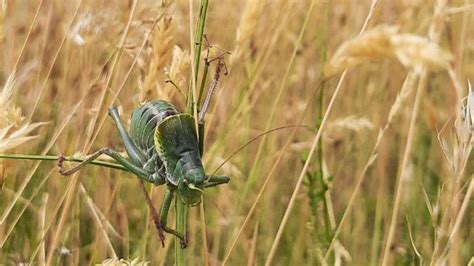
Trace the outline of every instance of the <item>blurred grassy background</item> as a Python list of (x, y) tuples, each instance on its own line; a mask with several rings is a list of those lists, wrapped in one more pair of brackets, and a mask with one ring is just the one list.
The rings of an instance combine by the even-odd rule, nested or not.
[[(461, 109), (461, 100), (467, 93), (466, 80), (474, 75), (473, 0), (432, 1), (405, 0), (395, 1), (356, 1), (226, 0), (210, 1), (205, 32), (211, 44), (232, 53), (226, 59), (229, 74), (222, 77), (207, 120), (204, 161), (208, 174), (248, 140), (267, 130), (302, 123), (310, 128), (288, 128), (270, 133), (235, 155), (218, 173), (232, 176), (230, 184), (206, 190), (204, 200), (205, 236), (198, 207), (190, 209), (188, 263), (219, 265), (225, 260), (229, 265), (264, 264), (273, 245), (277, 248), (272, 262), (278, 265), (313, 265), (326, 263), (355, 265), (441, 263), (465, 266), (474, 257), (474, 211), (471, 200), (473, 164), (470, 156), (472, 124)], [(33, 133), (39, 136), (7, 151), (30, 154), (87, 154), (106, 146), (122, 150), (122, 143), (106, 111), (110, 105), (118, 105), (127, 123), (132, 110), (146, 100), (165, 99), (184, 109), (186, 100), (165, 80), (169, 77), (185, 91), (189, 85), (191, 54), (190, 27), (198, 15), (198, 1), (115, 1), (3, 0), (0, 21), (0, 80), (3, 85), (13, 72), (16, 79), (12, 101), (17, 105), (0, 118), (13, 125), (10, 130), (19, 130), (22, 124), (49, 121)], [(91, 264), (114, 258), (136, 259), (154, 264), (172, 264), (173, 237), (168, 236), (166, 249), (161, 247), (138, 183), (130, 173), (91, 166), (69, 179), (59, 176), (55, 163), (12, 160), (2, 160), (0, 200), (0, 264), (31, 262), (35, 264)], [(367, 32), (381, 24), (398, 26), (401, 36), (388, 36), (388, 40), (405, 40), (404, 32), (422, 38), (427, 42), (406, 48), (409, 61), (421, 55), (415, 66), (400, 59), (399, 50), (394, 50), (396, 56), (376, 54), (375, 49), (391, 49), (375, 42), (381, 38), (355, 39), (368, 18)], [(275, 237), (325, 111), (345, 67), (350, 67), (323, 127), (321, 141), (305, 172), (302, 188), (295, 194), (294, 204), (279, 242)], [(430, 60), (437, 61), (437, 48), (450, 53), (447, 63), (436, 69), (429, 67)], [(165, 188), (149, 186), (156, 206), (160, 204)], [(328, 251), (329, 246), (349, 202), (353, 205)], [(377, 156), (371, 165), (372, 150), (385, 124), (386, 129), (375, 152)], [(368, 165), (359, 193), (350, 201), (359, 178)], [(418, 110), (413, 135), (409, 132), (412, 109)], [(394, 104), (405, 82), (407, 93), (398, 106)], [(245, 218), (255, 202), (257, 207), (243, 227)], [(415, 91), (421, 91), (419, 106), (414, 105)], [(261, 196), (257, 196), (269, 174), (270, 179)], [(455, 121), (467, 121), (468, 127), (455, 126)], [(387, 123), (395, 105), (397, 115)], [(218, 49), (211, 48), (212, 57), (220, 53)], [(337, 55), (344, 63), (334, 66)], [(408, 142), (412, 152), (404, 156)], [(399, 211), (394, 212), (394, 202), (399, 202)], [(334, 73), (327, 72), (332, 63)], [(389, 230), (394, 234), (388, 242)], [(398, 182), (400, 195), (396, 197)]]

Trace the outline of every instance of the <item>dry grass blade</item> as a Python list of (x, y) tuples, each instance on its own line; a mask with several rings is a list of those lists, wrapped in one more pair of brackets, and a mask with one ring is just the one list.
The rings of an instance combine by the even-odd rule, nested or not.
[(419, 260), (419, 264), (422, 265), (423, 265), (423, 258), (417, 248), (414, 241), (412, 232), (410, 224), (408, 218), (406, 217), (407, 226), (410, 240), (410, 242), (415, 253)]
[[(40, 222), (39, 227), (40, 235), (44, 235), (45, 233), (45, 229), (47, 210), (47, 206), (48, 202), (49, 194), (46, 193), (42, 195), (41, 202), (41, 207), (39, 215), (39, 220)], [(41, 241), (38, 261), (39, 261), (40, 265), (46, 265), (46, 261), (45, 242)]]
[(453, 241), (460, 228), (463, 219), (469, 206), (469, 202), (474, 191), (474, 176), (471, 176), (470, 179), (468, 188), (466, 192), (460, 208), (458, 213), (457, 214), (455, 219), (450, 233), (449, 234), (448, 242), (445, 247), (442, 253), (441, 252), (442, 255), (449, 251), (449, 248)]
[(4, 24), (7, 8), (7, 4), (6, 0), (2, 0), (0, 3), (0, 43), (3, 41), (4, 37)]
[(250, 247), (249, 257), (247, 261), (247, 265), (250, 266), (255, 265), (256, 263), (256, 254), (258, 239), (259, 223), (258, 221), (255, 225), (255, 226), (254, 230)]

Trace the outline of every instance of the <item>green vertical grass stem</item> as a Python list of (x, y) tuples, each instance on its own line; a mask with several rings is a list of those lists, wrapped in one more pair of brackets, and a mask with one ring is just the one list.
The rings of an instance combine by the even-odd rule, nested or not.
[[(183, 232), (183, 233), (186, 238), (186, 230), (187, 212), (188, 208), (186, 204), (180, 199), (178, 195), (177, 194), (175, 200), (176, 222), (176, 230), (179, 232)], [(180, 242), (178, 238), (176, 238), (175, 241), (175, 265), (180, 266), (186, 265), (186, 257), (185, 255), (186, 249), (184, 249), (180, 246)]]

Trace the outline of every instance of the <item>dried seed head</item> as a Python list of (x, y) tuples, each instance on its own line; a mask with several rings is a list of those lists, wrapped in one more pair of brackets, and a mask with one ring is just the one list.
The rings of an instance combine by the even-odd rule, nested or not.
[(92, 14), (90, 13), (85, 13), (72, 28), (68, 35), (68, 36), (73, 42), (74, 43), (79, 46), (83, 46), (86, 42), (83, 35), (81, 35), (82, 31), (87, 28), (90, 24), (92, 19)]
[(468, 80), (468, 95), (466, 100), (466, 104), (467, 105), (463, 106), (463, 113), (471, 130), (473, 130), (474, 124), (474, 92), (472, 91), (472, 87), (470, 82)]
[(325, 70), (328, 75), (339, 73), (345, 69), (353, 67), (362, 63), (367, 60), (375, 60), (392, 57), (394, 52), (391, 42), (391, 37), (398, 33), (398, 27), (394, 26), (389, 26), (381, 25), (383, 26), (378, 26), (368, 31), (362, 35), (351, 40), (344, 42), (337, 50)]
[(7, 80), (0, 94), (0, 152), (5, 152), (6, 150), (14, 148), (36, 137), (37, 136), (28, 136), (32, 131), (47, 123), (34, 123), (32, 124), (26, 123), (22, 126), (18, 128), (18, 125), (22, 122), (24, 118), (21, 113), (21, 109), (15, 106), (12, 102), (12, 98), (15, 82), (15, 78), (12, 73)]
[[(169, 69), (167, 73), (168, 78), (174, 82), (176, 86), (182, 90), (186, 87), (187, 79), (186, 81), (187, 73), (190, 63), (190, 55), (188, 51), (182, 50), (179, 46), (175, 46), (172, 51), (172, 56), (171, 63)], [(164, 99), (169, 99), (176, 91), (176, 89), (171, 87), (174, 85), (168, 83), (165, 87), (165, 89), (159, 92), (159, 96)]]
[(420, 71), (424, 65), (425, 66), (433, 70), (443, 69), (449, 67), (449, 62), (452, 58), (451, 54), (441, 49), (438, 44), (432, 42), (425, 38), (416, 35), (406, 34), (398, 34), (391, 37), (391, 41), (396, 55), (399, 60), (404, 66), (414, 68), (416, 71)]
[(468, 82), (468, 94), (462, 101), (461, 105), (462, 111), (455, 121), (454, 124), (454, 136), (453, 140), (446, 138), (440, 138), (441, 132), (439, 133), (438, 138), (445, 157), (448, 161), (456, 177), (462, 176), (470, 155), (474, 141), (474, 94), (470, 82)]
[(159, 21), (153, 34), (151, 62), (149, 63), (149, 67), (141, 85), (139, 93), (139, 101), (143, 102), (148, 99), (155, 97), (153, 92), (159, 91), (163, 88), (164, 80), (164, 76), (163, 74), (165, 66), (169, 63), (172, 53), (172, 48), (174, 44), (174, 40), (173, 39), (175, 30), (175, 26), (170, 17), (164, 17)]
[(377, 60), (393, 58), (397, 58), (405, 67), (414, 68), (417, 72), (424, 66), (434, 70), (442, 68), (447, 68), (452, 57), (451, 54), (440, 48), (436, 43), (432, 42), (425, 38), (411, 34), (400, 34), (398, 27), (394, 26), (380, 25), (370, 30), (358, 37), (343, 43), (335, 53), (325, 70), (327, 75), (337, 74), (345, 69), (353, 67), (369, 60)]
[(328, 126), (327, 131), (330, 132), (339, 129), (343, 129), (350, 130), (356, 132), (357, 132), (365, 130), (371, 130), (375, 127), (371, 121), (364, 117), (358, 118), (352, 115), (350, 116), (338, 119), (328, 124)]
[(15, 83), (15, 79), (14, 75), (10, 75), (7, 80), (0, 94), (0, 113), (1, 117), (0, 122), (0, 128), (6, 127), (10, 125), (18, 125), (24, 117), (21, 117), (21, 110), (18, 116), (18, 109), (13, 105), (12, 100), (13, 91)]
[(468, 94), (462, 104), (462, 111), (459, 118), (456, 120), (455, 127), (456, 133), (459, 143), (463, 146), (467, 146), (471, 144), (474, 140), (473, 135), (474, 137), (474, 93), (471, 86), (470, 82), (468, 80)]
[(246, 2), (245, 8), (242, 13), (242, 15), (239, 26), (238, 25), (236, 36), (236, 44), (235, 49), (232, 54), (230, 58), (230, 65), (233, 65), (234, 62), (244, 56), (244, 53), (249, 50), (250, 41), (254, 32), (259, 19), (264, 9), (266, 1), (257, 1), (251, 0)]

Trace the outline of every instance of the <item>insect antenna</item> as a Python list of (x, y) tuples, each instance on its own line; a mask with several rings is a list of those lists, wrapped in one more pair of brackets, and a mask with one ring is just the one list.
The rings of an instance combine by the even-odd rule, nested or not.
[(272, 129), (271, 129), (256, 136), (251, 139), (244, 144), (235, 151), (220, 164), (213, 172), (211, 176), (215, 175), (220, 169), (236, 155), (241, 151), (247, 147), (249, 145), (260, 138), (270, 133), (285, 129), (293, 128), (298, 127), (305, 128), (313, 132), (317, 131), (316, 130), (306, 125), (286, 125), (288, 126), (283, 126)]
[(166, 74), (167, 77), (164, 82), (166, 83), (170, 83), (174, 88), (178, 90), (178, 91), (184, 98), (186, 97), (184, 93), (182, 91), (177, 85), (170, 77), (168, 71)]
[[(217, 172), (221, 168), (237, 154), (242, 150), (248, 146), (250, 144), (255, 141), (259, 138), (267, 134), (280, 130), (291, 128), (299, 127), (303, 127), (308, 129), (313, 132), (316, 132), (316, 130), (306, 125), (288, 125), (269, 130), (258, 135), (251, 139), (246, 143), (239, 148), (220, 164), (212, 174), (214, 176)], [(304, 111), (305, 114), (307, 110), (309, 105), (314, 98), (314, 97), (319, 90), (323, 84), (329, 80), (331, 78), (321, 78), (317, 83), (316, 87), (317, 89), (313, 91), (308, 100), (308, 102)], [(298, 122), (302, 122), (302, 119), (301, 121)]]
[[(252, 138), (236, 150), (228, 157), (215, 169), (211, 175), (212, 176), (216, 174), (220, 169), (236, 155), (241, 151), (247, 147), (249, 145), (260, 138), (270, 133), (285, 129), (294, 128), (296, 127), (305, 128), (313, 132), (316, 132), (316, 130), (306, 125), (286, 125), (288, 126), (283, 126), (272, 129), (271, 129), (256, 136)], [(211, 201), (211, 202), (218, 210), (222, 217), (228, 221), (229, 221), (229, 219), (215, 201)]]
[(215, 199), (213, 199), (209, 198), (206, 194), (206, 199), (208, 199), (208, 200), (218, 211), (221, 217), (227, 221), (225, 222), (229, 222), (230, 220), (230, 219), (218, 204), (217, 204)]

